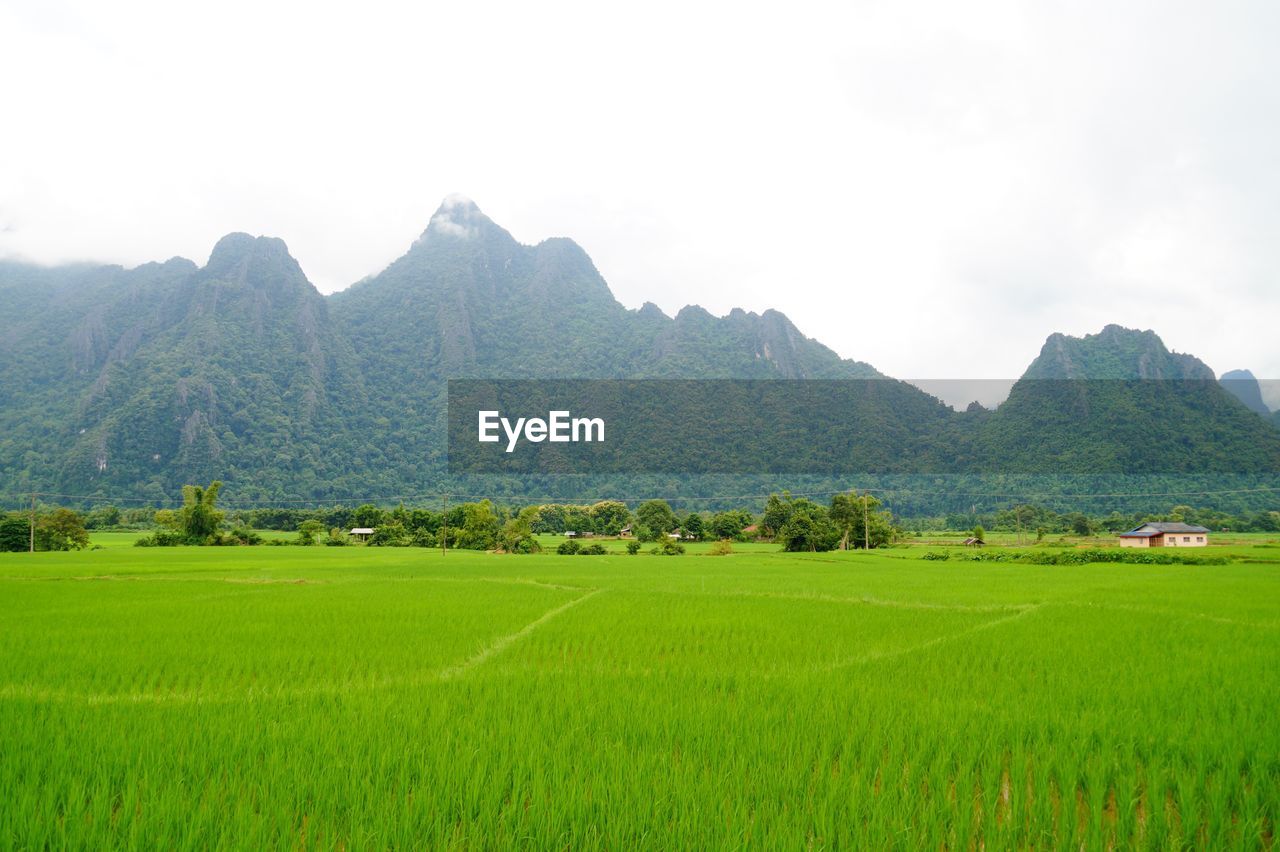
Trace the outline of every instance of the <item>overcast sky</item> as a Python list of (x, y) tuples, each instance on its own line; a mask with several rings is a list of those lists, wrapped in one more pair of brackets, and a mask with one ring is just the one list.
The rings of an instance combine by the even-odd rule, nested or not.
[(624, 305), (654, 301), (669, 313), (695, 302), (713, 311), (781, 309), (809, 336), (901, 378), (993, 378), (1019, 375), (1050, 332), (1090, 333), (1110, 322), (1156, 330), (1172, 348), (1198, 355), (1218, 371), (1247, 366), (1261, 377), (1280, 377), (1280, 84), (1280, 5), (1273, 2), (884, 2), (756, 4), (482, 2), (437, 4), (83, 3), (0, 1), (0, 79), (5, 80), (0, 148), (0, 254), (45, 262), (86, 259), (132, 264), (181, 254), (203, 263), (217, 237), (234, 229), (282, 237), (320, 290), (330, 293), (382, 268), (410, 246), (446, 193), (464, 193), (523, 242), (568, 235), (586, 248)]

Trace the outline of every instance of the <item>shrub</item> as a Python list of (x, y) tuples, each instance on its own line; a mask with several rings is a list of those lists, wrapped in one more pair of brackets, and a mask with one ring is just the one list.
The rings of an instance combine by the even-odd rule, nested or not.
[(369, 538), (367, 543), (371, 546), (392, 547), (407, 546), (409, 539), (407, 532), (399, 522), (394, 521), (380, 525), (374, 528), (374, 533)]
[(681, 555), (685, 553), (685, 549), (684, 545), (673, 539), (668, 539), (651, 549), (650, 553), (654, 555)]
[(733, 553), (733, 548), (731, 542), (727, 540), (720, 540), (713, 543), (707, 551), (707, 555), (716, 556), (728, 555)]
[(925, 560), (936, 561), (945, 561), (950, 558), (950, 554), (946, 552), (927, 552), (921, 557)]
[(158, 529), (151, 534), (140, 538), (134, 542), (134, 546), (143, 547), (170, 547), (185, 544), (185, 538), (183, 534), (175, 530), (169, 529)]
[(607, 552), (606, 548), (602, 545), (598, 543), (594, 543), (578, 550), (580, 555), (605, 555)]
[(631, 555), (636, 555), (640, 549), (641, 545), (639, 541), (633, 540), (627, 542), (626, 547), (627, 553)]
[(568, 555), (577, 554), (580, 549), (580, 543), (575, 539), (567, 539), (557, 547), (557, 553), (563, 555)]
[(539, 553), (542, 549), (540, 545), (532, 535), (519, 538), (509, 543), (504, 544), (502, 552), (517, 554), (528, 554)]
[(226, 544), (252, 546), (261, 545), (263, 541), (262, 536), (250, 529), (238, 526), (232, 529), (224, 538)]
[(1192, 553), (1128, 549), (1074, 548), (1061, 552), (1027, 552), (1015, 553), (992, 551), (982, 551), (963, 554), (956, 558), (978, 562), (1014, 562), (1043, 565), (1081, 565), (1093, 563), (1218, 565), (1228, 564), (1229, 560), (1224, 556), (1203, 556)]

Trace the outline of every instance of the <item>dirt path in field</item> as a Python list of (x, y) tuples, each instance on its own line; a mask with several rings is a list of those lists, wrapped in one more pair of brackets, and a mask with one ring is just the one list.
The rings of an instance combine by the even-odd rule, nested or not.
[(912, 654), (927, 650), (933, 647), (967, 637), (976, 633), (1018, 620), (1039, 610), (1043, 605), (1038, 604), (1027, 606), (1008, 616), (981, 623), (958, 632), (937, 637), (924, 642), (898, 649), (862, 655), (821, 667), (822, 671), (828, 671), (874, 661)]
[(594, 589), (581, 596), (559, 606), (545, 613), (516, 632), (499, 637), (476, 654), (461, 663), (442, 670), (439, 675), (439, 680), (448, 680), (462, 676), (502, 651), (512, 644), (527, 636), (541, 626), (574, 607), (601, 593), (603, 589)]

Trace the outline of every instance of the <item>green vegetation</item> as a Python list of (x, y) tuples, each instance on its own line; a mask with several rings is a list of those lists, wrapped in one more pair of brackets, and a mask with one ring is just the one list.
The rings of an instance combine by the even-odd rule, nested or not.
[(81, 514), (69, 509), (60, 507), (49, 510), (41, 510), (35, 515), (33, 528), (31, 515), (0, 515), (0, 552), (18, 552), (31, 550), (33, 543), (35, 551), (62, 551), (82, 549), (90, 545), (90, 538)]
[[(81, 266), (47, 268), (0, 261), (0, 299), (9, 309), (0, 346), (0, 465), (5, 474), (3, 505), (15, 509), (32, 490), (164, 505), (183, 484), (221, 478), (243, 508), (305, 499), (320, 504), (394, 494), (461, 493), (501, 500), (536, 495), (539, 502), (602, 495), (723, 495), (724, 505), (675, 505), (680, 512), (738, 508), (732, 495), (767, 493), (785, 485), (774, 475), (679, 481), (663, 475), (587, 477), (564, 486), (553, 477), (447, 477), (443, 418), (448, 378), (464, 376), (617, 378), (870, 379), (882, 374), (806, 338), (782, 314), (735, 311), (719, 319), (694, 306), (668, 318), (651, 305), (633, 312), (618, 303), (581, 249), (564, 239), (523, 247), (476, 209), (474, 240), (443, 239), (429, 232), (383, 272), (327, 299), (317, 292), (280, 240), (232, 234), (219, 241), (205, 267), (179, 259), (132, 268)], [(1245, 486), (1171, 483), (1175, 471), (1242, 470), (1274, 487), (1280, 459), (1280, 433), (1218, 385), (1200, 361), (1169, 352), (1155, 335), (1111, 327), (1082, 341), (1054, 335), (1006, 405), (994, 412), (952, 412), (910, 385), (886, 381), (844, 435), (864, 448), (869, 469), (920, 472), (942, 469), (976, 472), (967, 485), (941, 487), (927, 476), (913, 486), (934, 496), (917, 498), (910, 514), (938, 514), (965, 509), (964, 490), (994, 492), (1002, 477), (978, 477), (979, 471), (1024, 470), (1045, 475), (1032, 493), (1072, 493), (1065, 474), (1117, 470), (1153, 472), (1141, 488), (1093, 483), (1092, 492), (1235, 490), (1217, 509), (1270, 508)], [(1126, 390), (1125, 379), (1160, 378), (1193, 382), (1189, 397), (1154, 383)], [(1058, 378), (1115, 378), (1102, 386), (1068, 387)], [(807, 490), (833, 492), (848, 484), (816, 476)], [(709, 426), (708, 437), (722, 445), (749, 436), (722, 436)], [(886, 478), (859, 487), (894, 487)]]
[(733, 554), (703, 559), (714, 543), (692, 543), (685, 557), (510, 555), (382, 548), (126, 548), (0, 557), (0, 847), (213, 847), (860, 848), (1267, 848), (1280, 815), (1280, 731), (1273, 719), (1280, 678), (1280, 548), (1214, 547), (1234, 561), (1225, 565), (1044, 565), (980, 561), (928, 562), (925, 548), (786, 554), (775, 545), (737, 544)]

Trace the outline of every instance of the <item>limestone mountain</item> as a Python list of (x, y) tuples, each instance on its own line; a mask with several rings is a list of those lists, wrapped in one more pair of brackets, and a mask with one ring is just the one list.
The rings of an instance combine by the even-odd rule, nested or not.
[[(75, 265), (55, 268), (0, 262), (0, 300), (9, 310), (0, 328), (0, 494), (33, 491), (168, 501), (183, 483), (221, 478), (242, 502), (351, 500), (353, 496), (436, 492), (445, 480), (446, 382), (452, 378), (617, 378), (884, 379), (857, 418), (870, 470), (967, 472), (1194, 471), (1215, 464), (1248, 471), (1280, 471), (1280, 435), (1223, 389), (1207, 366), (1191, 356), (1169, 352), (1155, 334), (1110, 326), (1083, 339), (1054, 334), (997, 411), (953, 412), (927, 394), (805, 337), (782, 313), (734, 311), (720, 318), (692, 305), (669, 317), (651, 303), (632, 311), (618, 302), (584, 251), (567, 238), (522, 245), (465, 198), (449, 198), (406, 252), (385, 269), (328, 298), (317, 293), (281, 240), (232, 233), (218, 242), (204, 266), (182, 259), (134, 267)], [(528, 483), (504, 482), (488, 493), (520, 495)], [(651, 487), (679, 486), (679, 477), (667, 477)], [(835, 436), (855, 419), (830, 423)]]
[(1218, 379), (1223, 387), (1243, 403), (1246, 407), (1265, 418), (1270, 418), (1272, 413), (1264, 401), (1258, 381), (1249, 369), (1227, 371)]
[(204, 268), (182, 259), (125, 270), (115, 267), (44, 271), (10, 264), (0, 270), (0, 294), (25, 308), (5, 336), (5, 394), (0, 416), (9, 438), (0, 448), (0, 465), (18, 474), (6, 487), (80, 491), (88, 489), (168, 497), (176, 485), (220, 476), (237, 481), (251, 493), (260, 472), (296, 471), (291, 484), (305, 489), (338, 472), (322, 446), (326, 436), (355, 425), (350, 418), (362, 394), (348, 343), (334, 331), (325, 300), (307, 280), (281, 240), (232, 234), (218, 242)]
[(1038, 356), (1025, 371), (1023, 379), (1073, 379), (1214, 380), (1214, 372), (1195, 356), (1171, 352), (1153, 330), (1138, 331), (1111, 324), (1098, 333), (1077, 338), (1058, 333), (1050, 335)]
[(1193, 356), (1169, 351), (1155, 333), (1108, 325), (1100, 333), (1079, 338), (1053, 333), (1004, 402), (990, 417), (984, 419), (974, 439), (975, 455), (997, 468), (1039, 473), (1146, 472), (1161, 473), (1280, 471), (1280, 437), (1219, 384), (1212, 369)]

